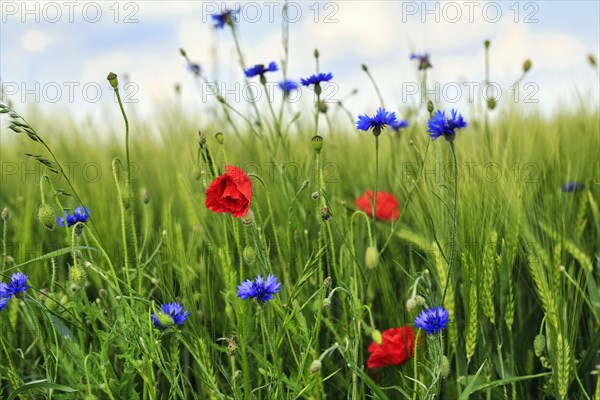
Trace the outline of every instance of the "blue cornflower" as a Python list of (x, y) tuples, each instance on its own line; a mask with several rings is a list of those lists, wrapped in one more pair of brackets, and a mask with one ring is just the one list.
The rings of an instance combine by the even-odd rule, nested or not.
[(419, 62), (419, 70), (425, 70), (429, 68), (432, 68), (432, 66), (429, 59), (429, 54), (427, 53), (423, 53), (425, 54), (411, 54), (410, 59), (417, 59)]
[(566, 193), (568, 193), (582, 189), (583, 189), (584, 185), (580, 183), (571, 181), (569, 181), (567, 185), (563, 184), (562, 187), (562, 191)]
[(367, 114), (359, 115), (357, 123), (357, 128), (360, 130), (366, 131), (373, 128), (373, 132), (374, 136), (379, 136), (381, 130), (387, 125), (391, 126), (397, 123), (396, 116), (395, 112), (388, 112), (383, 108), (380, 107), (377, 111), (374, 117), (369, 117)]
[(187, 67), (189, 71), (193, 73), (194, 75), (199, 76), (201, 75), (201, 70), (202, 72), (201, 66), (197, 63), (189, 62)]
[(283, 91), (284, 95), (284, 96), (288, 96), (291, 92), (291, 91), (296, 90), (298, 89), (298, 85), (295, 81), (288, 79), (285, 80), (278, 83), (279, 88)]
[(260, 75), (262, 79), (263, 78), (265, 73), (268, 72), (273, 72), (278, 70), (277, 64), (276, 63), (272, 61), (266, 68), (264, 64), (258, 64), (245, 70), (245, 73), (246, 77), (251, 78), (255, 76)]
[(222, 29), (226, 23), (227, 25), (233, 26), (234, 19), (234, 15), (240, 13), (240, 8), (233, 10), (226, 10), (220, 14), (216, 14), (212, 15), (212, 18), (215, 24), (215, 28), (220, 29)]
[(152, 314), (154, 325), (158, 328), (165, 329), (170, 326), (175, 325), (182, 325), (184, 321), (185, 321), (189, 314), (187, 310), (183, 312), (183, 306), (176, 302), (161, 305), (162, 313), (158, 315)]
[(0, 311), (2, 311), (6, 306), (8, 302), (8, 299), (4, 298), (0, 298)]
[(416, 317), (414, 322), (416, 327), (425, 330), (427, 334), (435, 334), (441, 331), (446, 327), (448, 323), (449, 311), (439, 306), (435, 308), (431, 308), (424, 310)]
[(21, 293), (26, 291), (30, 287), (26, 283), (28, 276), (20, 272), (12, 274), (10, 283), (0, 283), (0, 298), (8, 299)]
[(281, 283), (278, 282), (277, 278), (272, 275), (268, 275), (265, 282), (265, 279), (259, 274), (255, 281), (247, 280), (239, 285), (237, 289), (238, 295), (241, 299), (245, 300), (249, 298), (255, 298), (260, 302), (264, 302), (273, 299), (273, 295), (277, 293), (280, 289)]
[(430, 137), (434, 140), (443, 135), (447, 141), (453, 141), (455, 136), (455, 129), (461, 129), (467, 126), (467, 122), (464, 122), (463, 117), (453, 109), (451, 111), (451, 117), (447, 119), (445, 115), (445, 112), (438, 110), (428, 122)]
[(89, 217), (90, 210), (81, 206), (77, 206), (74, 211), (73, 214), (69, 214), (64, 210), (65, 217), (59, 216), (57, 220), (59, 225), (64, 228), (66, 219), (67, 226), (70, 227), (78, 222), (84, 223), (88, 221)]
[(333, 74), (331, 73), (320, 73), (316, 75), (312, 74), (310, 77), (305, 79), (303, 78), (300, 79), (302, 85), (307, 87), (311, 85), (318, 85), (322, 82), (326, 82), (331, 80), (333, 78)]
[(408, 127), (408, 123), (406, 120), (402, 120), (400, 121), (396, 121), (395, 123), (391, 124), (390, 123), (390, 127), (393, 131), (397, 132), (401, 130), (400, 129)]

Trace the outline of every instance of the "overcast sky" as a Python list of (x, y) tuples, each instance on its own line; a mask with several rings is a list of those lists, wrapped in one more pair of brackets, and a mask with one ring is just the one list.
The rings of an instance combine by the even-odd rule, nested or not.
[[(290, 1), (290, 35), (288, 76), (296, 80), (316, 72), (313, 51), (317, 47), (321, 55), (320, 71), (334, 73), (333, 84), (326, 93), (330, 100), (342, 99), (355, 88), (360, 92), (345, 103), (354, 115), (366, 112), (372, 114), (380, 103), (360, 65), (366, 63), (381, 88), (386, 106), (401, 113), (404, 107), (419, 101), (416, 85), (420, 80), (416, 62), (409, 59), (411, 53), (429, 52), (433, 68), (428, 71), (428, 86), (441, 90), (440, 102), (466, 110), (471, 90), (480, 98), (477, 88), (484, 78), (484, 40), (491, 40), (491, 79), (502, 90), (500, 104), (517, 100), (529, 109), (541, 106), (547, 114), (560, 107), (568, 107), (579, 94), (589, 95), (593, 105), (598, 103), (599, 74), (586, 62), (589, 52), (598, 59), (600, 10), (598, 0), (585, 1), (470, 1), (466, 2), (336, 1)], [(209, 15), (237, 5), (231, 2), (163, 1), (80, 2), (76, 1), (39, 2), (1, 1), (0, 74), (7, 96), (19, 110), (26, 108), (25, 103), (39, 102), (45, 111), (68, 108), (79, 116), (91, 114), (101, 119), (103, 110), (113, 107), (114, 97), (105, 78), (110, 70), (122, 77), (127, 74), (131, 83), (124, 91), (129, 106), (148, 116), (158, 102), (174, 98), (174, 86), (181, 83), (181, 96), (191, 113), (215, 107), (216, 97), (188, 71), (178, 48), (185, 48), (191, 59), (200, 63), (207, 78), (220, 82), (228, 100), (245, 111), (243, 75), (238, 63), (230, 29), (216, 30)], [(274, 61), (280, 65), (284, 55), (281, 30), (283, 2), (243, 2), (237, 25), (244, 54), (249, 65)], [(534, 66), (515, 92), (514, 82), (520, 77), (523, 60), (530, 58)], [(299, 107), (312, 99), (312, 92), (302, 91)], [(280, 71), (266, 75), (269, 81), (277, 82), (283, 75)]]

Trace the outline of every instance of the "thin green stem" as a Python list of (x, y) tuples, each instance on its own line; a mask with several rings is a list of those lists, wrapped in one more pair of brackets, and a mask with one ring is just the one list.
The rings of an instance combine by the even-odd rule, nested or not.
[(451, 249), (450, 256), (448, 262), (449, 265), (448, 270), (448, 274), (442, 297), (441, 304), (444, 304), (444, 300), (447, 292), (448, 287), (451, 283), (454, 263), (456, 243), (457, 233), (457, 218), (458, 184), (458, 168), (455, 149), (454, 142), (450, 141), (450, 146), (453, 158), (454, 170), (454, 194), (453, 215), (451, 243)]

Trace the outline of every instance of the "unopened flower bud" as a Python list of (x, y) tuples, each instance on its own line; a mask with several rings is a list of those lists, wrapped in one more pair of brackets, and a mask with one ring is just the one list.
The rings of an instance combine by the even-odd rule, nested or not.
[(114, 88), (112, 89), (118, 90), (118, 79), (116, 74), (112, 72), (110, 72), (107, 77), (107, 79), (112, 87)]
[(434, 106), (432, 101), (430, 100), (428, 100), (427, 103), (427, 110), (430, 114), (431, 113), (434, 111)]
[(306, 188), (310, 185), (310, 181), (308, 180), (304, 180), (302, 184), (302, 188)]
[(246, 246), (243, 251), (243, 259), (249, 264), (253, 264), (254, 262), (256, 257), (256, 253), (254, 247), (250, 246)]
[(317, 372), (321, 369), (322, 365), (321, 361), (317, 359), (312, 362), (309, 368), (309, 372), (312, 374), (313, 374)]
[(253, 223), (255, 218), (254, 214), (252, 210), (248, 210), (246, 214), (241, 217), (242, 222), (246, 225), (249, 225)]
[(325, 101), (321, 100), (318, 104), (318, 106), (319, 112), (324, 113), (326, 113), (328, 109), (327, 103)]
[(11, 255), (7, 255), (6, 258), (6, 262), (7, 266), (11, 267), (15, 265), (15, 261), (13, 257)]
[(187, 57), (186, 51), (182, 48), (179, 49), (181, 55), (184, 57)]
[(193, 178), (197, 181), (199, 181), (200, 180), (202, 175), (202, 171), (199, 165), (195, 165), (193, 168), (192, 172)]
[(323, 299), (323, 300), (321, 305), (323, 309), (327, 309), (329, 308), (331, 304), (331, 300), (328, 298)]
[(323, 221), (326, 221), (330, 219), (331, 218), (331, 214), (329, 209), (327, 206), (323, 206), (321, 209), (321, 217)]
[(489, 40), (485, 40), (484, 42), (484, 46), (487, 50), (490, 46), (490, 42)]
[(414, 297), (410, 297), (406, 302), (406, 308), (408, 313), (410, 313), (414, 310), (417, 305), (417, 303)]
[(99, 296), (102, 300), (103, 299), (107, 297), (107, 291), (103, 288), (102, 287), (99, 291)]
[(443, 379), (447, 378), (450, 372), (450, 363), (448, 359), (445, 355), (443, 355), (441, 361), (440, 372)]
[(224, 140), (224, 134), (221, 132), (217, 132), (215, 135), (215, 137), (217, 141), (219, 144), (223, 144)]
[(323, 283), (323, 285), (327, 287), (331, 287), (332, 285), (332, 279), (329, 275), (328, 277), (326, 277)]
[(375, 246), (371, 246), (366, 249), (365, 256), (365, 264), (368, 269), (374, 269), (377, 267), (379, 259), (379, 255), (378, 251)]
[(523, 64), (523, 73), (527, 73), (531, 68), (532, 67), (532, 63), (528, 58)]
[(544, 335), (540, 334), (538, 334), (534, 339), (533, 345), (534, 347), (534, 351), (536, 356), (539, 357), (544, 353), (546, 346), (546, 339)]
[(316, 58), (319, 58), (320, 54), (318, 50), (319, 49), (315, 49), (313, 55), (314, 53), (314, 57)]
[(317, 200), (318, 200), (320, 196), (319, 197), (319, 193), (320, 192), (316, 191), (311, 194), (311, 198), (316, 201)]
[(487, 101), (487, 105), (488, 109), (493, 110), (494, 110), (497, 104), (497, 101), (495, 97), (489, 97)]
[(425, 307), (426, 306), (426, 302), (424, 298), (420, 295), (416, 295), (415, 298), (416, 304), (421, 307)]
[(316, 135), (312, 137), (311, 142), (312, 140), (312, 145), (315, 151), (319, 152), (322, 149), (323, 145), (323, 137), (319, 136), (320, 135)]
[(364, 72), (368, 72), (368, 68), (366, 64), (361, 64), (361, 67)]
[(1, 215), (2, 220), (7, 221), (10, 217), (10, 212), (8, 208), (6, 207), (4, 208), (3, 209)]
[(380, 344), (381, 344), (382, 340), (382, 336), (381, 332), (377, 329), (373, 329), (371, 333), (371, 336), (375, 343)]
[(50, 230), (54, 229), (56, 221), (56, 215), (53, 207), (46, 203), (41, 204), (38, 210), (38, 219), (41, 224), (46, 228)]
[(78, 265), (75, 265), (70, 269), (69, 274), (69, 279), (71, 282), (73, 284), (80, 287), (84, 284), (86, 277), (86, 275), (85, 270)]

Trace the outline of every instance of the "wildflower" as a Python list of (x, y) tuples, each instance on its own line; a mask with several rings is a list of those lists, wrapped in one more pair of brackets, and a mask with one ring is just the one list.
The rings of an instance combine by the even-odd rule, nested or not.
[(242, 217), (248, 212), (252, 198), (252, 184), (247, 174), (239, 168), (234, 166), (226, 166), (226, 173), (220, 176), (214, 181), (211, 184), (206, 191), (206, 200), (205, 204), (208, 209), (216, 213), (221, 213), (226, 212), (231, 214), (235, 217)]
[(447, 326), (448, 322), (449, 311), (439, 306), (435, 308), (431, 308), (424, 310), (416, 317), (414, 322), (416, 327), (425, 330), (427, 334), (436, 334), (441, 331)]
[[(376, 199), (376, 218), (387, 221), (391, 221), (398, 218), (399, 214), (399, 201), (391, 194), (386, 192), (378, 191)], [(355, 200), (356, 206), (361, 210), (372, 216), (373, 212), (371, 203), (373, 196), (373, 190), (368, 190), (359, 198)]]
[(455, 136), (455, 130), (464, 128), (468, 125), (463, 119), (462, 115), (458, 114), (457, 110), (451, 109), (451, 117), (447, 119), (444, 111), (438, 110), (428, 122), (430, 137), (434, 140), (443, 135), (447, 141), (453, 141)]
[(287, 79), (278, 83), (279, 88), (283, 91), (284, 96), (289, 96), (289, 94), (293, 91), (298, 89), (298, 85), (295, 81), (288, 79)]
[(397, 328), (391, 328), (383, 331), (380, 345), (375, 341), (372, 342), (368, 349), (371, 354), (367, 362), (368, 368), (379, 368), (394, 365), (399, 365), (407, 361), (414, 356), (415, 336), (415, 330), (409, 326), (404, 326)]
[(266, 280), (259, 274), (255, 281), (247, 280), (239, 285), (237, 289), (238, 295), (241, 299), (245, 300), (249, 298), (255, 298), (260, 302), (264, 302), (273, 299), (273, 295), (277, 293), (280, 289), (281, 283), (278, 282), (277, 278), (270, 274), (267, 276)]
[(432, 66), (429, 59), (429, 54), (427, 53), (423, 53), (425, 54), (411, 54), (410, 59), (416, 59), (419, 61), (419, 65), (418, 69), (421, 70), (425, 70), (429, 68), (432, 68)]
[(89, 217), (90, 210), (81, 206), (77, 206), (74, 211), (73, 214), (69, 214), (64, 210), (65, 217), (59, 216), (58, 219), (58, 223), (61, 227), (65, 227), (65, 219), (69, 228), (70, 227), (78, 222), (84, 223), (88, 221)]
[(278, 70), (277, 64), (276, 63), (272, 61), (266, 68), (264, 64), (258, 64), (245, 70), (245, 73), (246, 77), (251, 78), (255, 76), (260, 75), (261, 78), (263, 78), (265, 73), (268, 72), (273, 72)]
[(372, 128), (374, 136), (379, 136), (383, 128), (387, 125), (391, 126), (397, 124), (396, 116), (395, 112), (388, 112), (383, 108), (380, 107), (377, 111), (374, 117), (369, 117), (367, 114), (359, 115), (357, 123), (357, 128), (364, 131), (367, 131)]
[(563, 184), (562, 187), (562, 191), (566, 193), (568, 193), (582, 189), (584, 185), (580, 183), (571, 181), (570, 180), (567, 184)]
[(183, 306), (176, 302), (161, 305), (162, 313), (157, 315), (152, 314), (154, 325), (158, 328), (164, 329), (170, 326), (175, 325), (182, 325), (184, 321), (185, 321), (189, 314), (187, 310), (183, 312)]
[(21, 293), (26, 291), (29, 287), (26, 283), (28, 276), (20, 272), (12, 274), (10, 283), (0, 283), (0, 298), (8, 299)]
[(329, 81), (333, 78), (333, 74), (331, 73), (320, 73), (316, 75), (314, 74), (310, 76), (311, 77), (305, 79), (303, 78), (300, 79), (302, 85), (307, 87), (311, 85), (315, 85), (316, 86), (320, 84), (321, 82), (325, 82)]
[(239, 14), (240, 10), (239, 8), (234, 10), (226, 10), (219, 14), (215, 14), (211, 16), (215, 24), (215, 28), (222, 29), (226, 23), (227, 24), (233, 27), (234, 18), (235, 14)]
[(402, 129), (408, 127), (408, 123), (406, 120), (402, 120), (400, 121), (396, 121), (395, 123), (391, 124), (390, 123), (390, 128), (395, 132), (399, 132), (401, 128)]
[(8, 299), (4, 298), (0, 298), (0, 311), (2, 311), (6, 306), (8, 302)]

